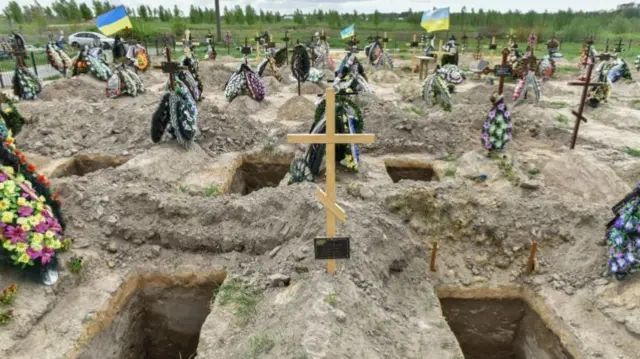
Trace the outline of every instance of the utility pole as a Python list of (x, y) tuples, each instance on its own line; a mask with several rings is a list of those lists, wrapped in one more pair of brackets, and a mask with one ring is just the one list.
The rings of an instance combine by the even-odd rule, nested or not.
[(219, 0), (215, 0), (216, 20), (216, 41), (218, 42), (222, 42), (221, 33), (221, 22), (220, 9)]

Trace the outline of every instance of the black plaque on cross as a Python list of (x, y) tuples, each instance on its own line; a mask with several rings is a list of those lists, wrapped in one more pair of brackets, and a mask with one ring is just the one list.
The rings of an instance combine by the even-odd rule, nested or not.
[(162, 61), (161, 66), (154, 66), (154, 68), (161, 69), (164, 74), (169, 74), (170, 82), (170, 87), (173, 92), (175, 85), (175, 75), (177, 71), (184, 68), (179, 63), (171, 61), (171, 51), (169, 47), (165, 47), (166, 57), (166, 61)]
[(483, 39), (484, 38), (480, 35), (479, 34), (476, 38), (477, 44), (476, 48), (476, 52), (474, 56), (477, 60), (478, 59), (480, 58), (481, 50), (481, 42)]
[(486, 74), (492, 73), (496, 76), (499, 77), (499, 81), (498, 94), (502, 96), (504, 84), (504, 78), (507, 76), (511, 76), (513, 72), (512, 66), (508, 63), (507, 58), (510, 52), (509, 48), (503, 48), (502, 53), (502, 60), (500, 65), (495, 65), (494, 69), (486, 68), (483, 73)]
[(614, 52), (619, 54), (620, 53), (623, 51), (622, 46), (622, 39), (620, 38), (618, 43), (614, 49)]
[(356, 38), (356, 35), (353, 35), (352, 39), (350, 39), (347, 43), (348, 47), (347, 50), (351, 50), (350, 51), (355, 53), (359, 52), (358, 45), (360, 42), (361, 41)]
[[(572, 114), (576, 117), (576, 121), (574, 127), (570, 149), (574, 149), (580, 124), (582, 122), (587, 122), (587, 119), (583, 116), (583, 112), (585, 105), (587, 93), (589, 87), (596, 87), (603, 86), (603, 83), (591, 83), (590, 81), (594, 65), (592, 57), (588, 57), (587, 72), (585, 81), (575, 81), (569, 82), (569, 85), (574, 86), (582, 86), (583, 88), (579, 108), (577, 112), (572, 109)], [(587, 49), (589, 52), (591, 44)]]
[(331, 238), (321, 237), (314, 239), (314, 245), (315, 259), (318, 260), (343, 259), (350, 259), (350, 238), (346, 237), (337, 237)]

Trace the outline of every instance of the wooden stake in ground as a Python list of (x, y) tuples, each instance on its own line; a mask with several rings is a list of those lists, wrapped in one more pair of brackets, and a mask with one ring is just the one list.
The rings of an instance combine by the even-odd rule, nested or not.
[[(587, 67), (588, 65), (587, 73), (585, 81), (575, 81), (569, 82), (569, 85), (574, 86), (583, 86), (580, 104), (577, 112), (572, 109), (572, 114), (576, 117), (576, 121), (574, 127), (570, 149), (574, 149), (579, 129), (580, 123), (582, 121), (586, 123), (587, 119), (583, 115), (583, 111), (585, 106), (586, 98), (589, 87), (596, 87), (603, 86), (603, 83), (590, 83), (592, 72), (594, 66), (593, 59), (589, 57)], [(589, 54), (590, 46), (587, 49), (587, 54)]]
[(259, 62), (260, 60), (259, 52), (260, 44), (260, 35), (258, 31), (256, 34), (256, 39), (255, 37), (256, 43), (256, 61)]
[(418, 44), (417, 39), (416, 41), (417, 35), (415, 34), (413, 34), (413, 40), (410, 44), (411, 49), (412, 53), (412, 63), (411, 65), (413, 74), (417, 69), (416, 57), (415, 53), (418, 46)]
[(288, 53), (288, 43), (290, 40), (290, 38), (288, 36), (288, 30), (286, 30), (285, 33), (285, 37), (281, 39), (285, 42), (285, 52), (286, 62), (287, 66), (289, 64)]
[[(343, 209), (335, 203), (335, 166), (336, 144), (374, 143), (374, 135), (370, 134), (335, 134), (335, 127), (336, 123), (335, 114), (335, 92), (333, 88), (326, 89), (326, 105), (325, 109), (326, 121), (326, 134), (289, 134), (287, 137), (288, 143), (321, 144), (326, 144), (326, 154), (325, 159), (326, 169), (325, 173), (326, 181), (326, 193), (318, 187), (316, 198), (324, 205), (326, 212), (326, 225), (325, 223), (326, 237), (329, 239), (336, 237), (336, 218), (345, 221), (345, 213)], [(334, 274), (336, 270), (336, 263), (334, 259), (329, 259), (327, 266), (327, 273)]]
[(535, 240), (532, 244), (528, 261), (527, 270), (527, 274), (531, 274), (535, 268), (535, 262), (537, 247), (537, 243)]
[(438, 241), (434, 241), (432, 248), (430, 264), (430, 271), (435, 272), (436, 270), (436, 260), (437, 252), (439, 245)]

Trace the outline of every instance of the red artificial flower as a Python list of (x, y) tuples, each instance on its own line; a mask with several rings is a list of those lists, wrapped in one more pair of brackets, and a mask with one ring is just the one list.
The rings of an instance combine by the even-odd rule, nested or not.
[(19, 157), (21, 156), (21, 152), (19, 150), (15, 150), (14, 152), (15, 156)]
[(47, 179), (44, 183), (45, 187), (48, 188), (50, 187), (50, 181), (48, 180)]
[(59, 202), (59, 195), (56, 193), (55, 192), (52, 196), (53, 199)]
[(36, 167), (32, 164), (28, 164), (27, 169), (30, 172), (34, 172), (36, 171)]
[(44, 183), (46, 182), (46, 177), (44, 175), (40, 174), (39, 176), (38, 174), (38, 178), (37, 176), (39, 182)]
[(19, 159), (21, 165), (22, 164), (23, 164), (27, 162), (27, 160), (25, 156), (23, 155), (21, 155)]

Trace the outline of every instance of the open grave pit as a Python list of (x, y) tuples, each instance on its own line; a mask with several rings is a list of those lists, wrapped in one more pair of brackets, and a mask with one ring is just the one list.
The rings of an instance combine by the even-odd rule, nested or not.
[(409, 160), (393, 160), (385, 160), (385, 166), (388, 174), (394, 183), (400, 182), (402, 180), (425, 181), (438, 181), (439, 178), (435, 170), (431, 164), (427, 163)]
[[(487, 296), (475, 295), (471, 296), (452, 288), (448, 288), (438, 293), (443, 313), (446, 320), (457, 339), (466, 359), (574, 359), (575, 357), (560, 339), (557, 333), (560, 329), (551, 330), (537, 311), (542, 308), (532, 308), (526, 298), (514, 296), (509, 289), (502, 293), (498, 290)], [(475, 289), (481, 291), (480, 287)]]
[(289, 171), (291, 161), (293, 160), (293, 154), (285, 155), (245, 155), (240, 158), (230, 183), (228, 192), (239, 194), (244, 196), (261, 189), (265, 187), (278, 187)]
[(191, 277), (181, 278), (154, 274), (135, 277), (129, 280), (115, 296), (112, 307), (108, 308), (102, 317), (108, 319), (109, 323), (102, 322), (99, 326), (103, 329), (94, 336), (81, 351), (77, 359), (140, 359), (193, 358), (196, 354), (202, 325), (210, 311), (210, 304), (214, 299), (216, 290), (226, 278), (226, 272), (218, 272), (202, 277)]
[(74, 176), (83, 176), (102, 169), (119, 167), (128, 161), (131, 157), (115, 156), (107, 156), (79, 155), (67, 160), (53, 169), (50, 175), (51, 178), (56, 178)]

